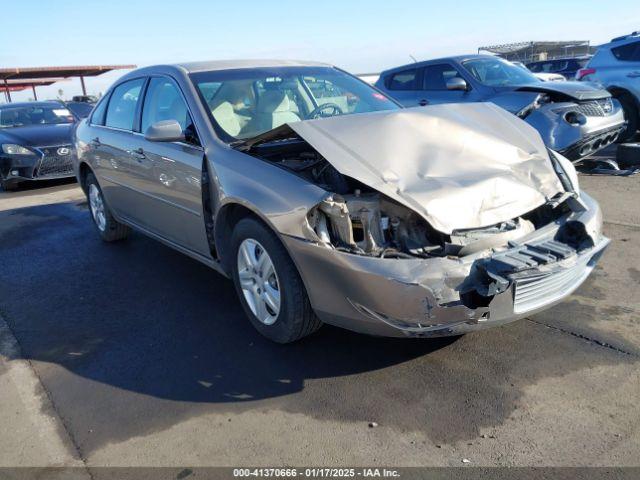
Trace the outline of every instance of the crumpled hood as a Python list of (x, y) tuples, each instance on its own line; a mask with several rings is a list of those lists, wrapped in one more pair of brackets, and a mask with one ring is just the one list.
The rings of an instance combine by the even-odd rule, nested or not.
[(312, 146), (341, 173), (368, 185), (420, 214), (437, 230), (449, 234), (455, 230), (485, 227), (515, 218), (532, 210), (564, 190), (554, 170), (543, 142), (534, 128), (492, 103), (468, 103), (429, 106), (389, 111), (332, 117), (287, 124), (295, 132)]
[(564, 82), (541, 82), (538, 84), (530, 84), (515, 88), (516, 91), (527, 92), (534, 92), (554, 94), (559, 94), (568, 97), (567, 100), (579, 101), (592, 100), (597, 99), (608, 98), (612, 95), (608, 91), (595, 85), (585, 82), (568, 81)]

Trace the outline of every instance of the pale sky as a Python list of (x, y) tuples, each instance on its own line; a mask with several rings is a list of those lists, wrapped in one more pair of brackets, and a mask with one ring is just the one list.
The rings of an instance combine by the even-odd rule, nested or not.
[[(591, 0), (539, 0), (526, 2), (500, 0), (435, 2), (420, 0), (351, 2), (332, 0), (309, 2), (302, 0), (281, 0), (274, 2), (239, 0), (229, 1), (195, 0), (191, 1), (131, 0), (92, 1), (88, 0), (22, 0), (3, 3), (0, 33), (0, 67), (53, 66), (97, 64), (135, 64), (142, 66), (160, 63), (237, 58), (271, 58), (316, 60), (334, 64), (354, 73), (375, 72), (411, 61), (410, 54), (419, 60), (476, 52), (479, 46), (533, 40), (589, 40), (595, 45), (609, 41), (613, 37), (640, 29), (640, 2), (636, 0), (618, 0), (614, 3)], [(38, 89), (39, 99), (56, 98), (58, 89), (63, 89), (65, 99), (81, 92), (79, 80), (74, 79)], [(88, 94), (103, 92), (123, 71), (86, 79)], [(34, 95), (29, 90), (11, 94), (14, 101), (27, 100)]]

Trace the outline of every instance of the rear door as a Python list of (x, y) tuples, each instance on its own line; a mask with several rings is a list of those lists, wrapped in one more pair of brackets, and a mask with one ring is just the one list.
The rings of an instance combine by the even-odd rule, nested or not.
[[(139, 149), (136, 153), (141, 156), (148, 167), (140, 171), (141, 177), (139, 185), (147, 200), (141, 205), (140, 219), (144, 227), (165, 238), (206, 256), (209, 251), (203, 218), (201, 180), (204, 151), (200, 144), (197, 131), (181, 90), (174, 80), (166, 76), (151, 76), (145, 93), (140, 122)], [(174, 142), (154, 142), (144, 139), (144, 133), (152, 124), (165, 120), (175, 120), (180, 124), (185, 134), (185, 140)]]
[(428, 100), (424, 97), (424, 93), (420, 86), (421, 80), (420, 75), (421, 69), (417, 68), (409, 68), (404, 70), (394, 72), (389, 74), (384, 80), (385, 90), (395, 99), (405, 107), (410, 107), (428, 104)]
[(139, 78), (124, 82), (114, 88), (106, 106), (106, 111), (102, 117), (96, 120), (96, 111), (92, 117), (92, 132), (89, 147), (91, 153), (92, 165), (103, 191), (105, 199), (109, 206), (118, 216), (128, 220), (134, 220), (138, 218), (138, 205), (140, 201), (139, 185), (136, 181), (135, 171), (144, 167), (131, 155), (138, 147), (139, 140), (133, 133), (133, 128), (145, 79)]

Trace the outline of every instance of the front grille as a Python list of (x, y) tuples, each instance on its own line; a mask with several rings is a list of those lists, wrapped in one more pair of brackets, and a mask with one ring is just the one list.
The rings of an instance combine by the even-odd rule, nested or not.
[(573, 266), (566, 268), (562, 268), (554, 272), (533, 277), (525, 277), (515, 281), (514, 308), (514, 312), (518, 314), (527, 312), (548, 304), (568, 294), (580, 285), (586, 278), (589, 274), (591, 270), (589, 263), (591, 259), (588, 255), (586, 258), (580, 258)]
[(610, 115), (613, 111), (613, 103), (610, 97), (605, 99), (602, 99), (585, 102), (578, 104), (578, 111), (582, 113), (587, 116), (601, 117)]
[(69, 175), (73, 175), (73, 170), (72, 155), (73, 151), (71, 145), (61, 145), (63, 146), (45, 147), (40, 147), (39, 150), (43, 152), (44, 155), (39, 166), (37, 174), (38, 177), (55, 177)]

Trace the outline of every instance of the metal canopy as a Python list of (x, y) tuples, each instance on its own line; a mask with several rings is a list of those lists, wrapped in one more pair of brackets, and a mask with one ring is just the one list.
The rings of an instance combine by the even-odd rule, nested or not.
[(37, 100), (37, 95), (35, 89), (36, 86), (50, 85), (55, 82), (71, 77), (80, 77), (83, 95), (86, 95), (86, 89), (84, 77), (93, 77), (117, 69), (131, 69), (136, 68), (136, 65), (128, 64), (126, 65), (99, 65), (77, 66), (39, 67), (22, 67), (0, 68), (0, 91), (4, 92), (7, 96), (8, 101), (11, 101), (10, 91), (19, 91), (31, 87), (33, 91), (35, 99)]
[(498, 55), (508, 60), (533, 61), (550, 59), (560, 57), (572, 57), (589, 54), (593, 52), (593, 48), (587, 40), (573, 40), (571, 41), (531, 41), (501, 44), (489, 46), (479, 47), (478, 52), (484, 51)]
[(69, 77), (81, 77), (96, 76), (117, 69), (129, 69), (136, 68), (136, 65), (106, 65), (98, 66), (95, 65), (91, 66), (70, 66), (48, 67), (32, 67), (0, 68), (0, 79), (27, 79), (60, 77), (64, 78)]

